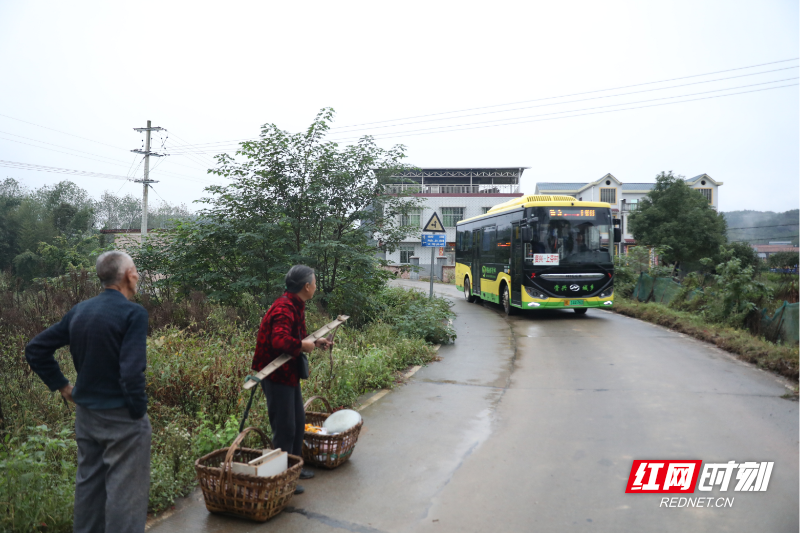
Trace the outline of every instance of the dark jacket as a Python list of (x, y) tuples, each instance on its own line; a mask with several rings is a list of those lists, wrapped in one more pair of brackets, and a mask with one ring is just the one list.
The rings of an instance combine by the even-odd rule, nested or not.
[(78, 375), (72, 394), (74, 402), (90, 410), (112, 409), (127, 407), (132, 418), (138, 419), (144, 416), (147, 410), (147, 398), (145, 390), (146, 338), (148, 326), (148, 314), (142, 306), (129, 301), (121, 292), (107, 288), (99, 295), (76, 305), (57, 323), (35, 337), (25, 348), (26, 358), (31, 367), (53, 392), (68, 384), (53, 354), (58, 348), (68, 345)]
[(259, 371), (280, 355), (287, 354), (293, 358), (265, 378), (274, 382), (291, 386), (299, 386), (299, 363), (297, 359), (301, 352), (301, 341), (307, 336), (305, 320), (305, 303), (300, 297), (293, 293), (286, 292), (275, 301), (263, 318), (258, 334), (257, 343), (252, 365), (253, 370)]

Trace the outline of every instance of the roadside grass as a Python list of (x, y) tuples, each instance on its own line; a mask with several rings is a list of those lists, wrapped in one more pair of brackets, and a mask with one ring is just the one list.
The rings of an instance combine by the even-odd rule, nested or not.
[[(205, 453), (228, 445), (238, 433), (239, 422), (250, 393), (241, 388), (250, 369), (257, 331), (251, 321), (237, 323), (235, 310), (203, 303), (208, 316), (200, 321), (182, 319), (179, 327), (170, 325), (154, 330), (148, 340), (147, 390), (149, 398), (148, 412), (153, 429), (149, 512), (159, 512), (170, 507), (176, 498), (189, 493), (195, 486), (194, 461)], [(63, 404), (58, 393), (50, 393), (24, 360), (24, 344), (30, 339), (28, 334), (14, 334), (0, 322), (0, 366), (5, 380), (0, 392), (0, 531), (71, 531), (77, 453), (74, 438), (74, 407)], [(453, 316), (447, 301), (392, 286), (377, 296), (377, 315), (361, 327), (341, 326), (337, 332), (333, 351), (315, 351), (310, 357), (311, 379), (302, 382), (303, 396), (323, 395), (334, 408), (351, 407), (360, 395), (375, 389), (390, 388), (401, 381), (402, 371), (413, 365), (423, 365), (435, 359), (433, 344), (451, 342), (455, 335), (447, 320)], [(246, 425), (260, 427), (270, 435), (264, 395), (258, 390)], [(307, 330), (313, 331), (332, 319), (314, 305), (307, 306)], [(65, 375), (74, 383), (75, 373), (68, 350), (64, 347), (55, 354)]]
[(672, 329), (713, 344), (736, 355), (743, 360), (796, 381), (798, 380), (798, 346), (788, 346), (774, 343), (754, 336), (745, 330), (705, 322), (699, 317), (689, 312), (675, 310), (657, 303), (643, 303), (619, 298), (614, 301), (613, 310), (618, 313), (637, 318)]

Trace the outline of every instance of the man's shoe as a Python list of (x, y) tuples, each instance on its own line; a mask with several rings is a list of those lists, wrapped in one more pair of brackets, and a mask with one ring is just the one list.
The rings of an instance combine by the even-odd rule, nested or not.
[(306, 469), (302, 469), (299, 478), (304, 480), (306, 479), (310, 479), (314, 477), (315, 477), (315, 473), (311, 471)]
[(300, 485), (296, 485), (296, 487), (294, 493), (296, 495), (303, 494), (305, 491), (304, 487)]

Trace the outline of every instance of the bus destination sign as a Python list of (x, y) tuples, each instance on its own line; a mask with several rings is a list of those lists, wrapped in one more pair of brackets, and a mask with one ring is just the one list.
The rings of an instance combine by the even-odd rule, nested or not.
[(549, 214), (551, 218), (596, 218), (596, 209), (563, 208), (560, 209), (549, 209)]
[(533, 263), (537, 266), (541, 265), (554, 266), (559, 266), (559, 254), (533, 254)]

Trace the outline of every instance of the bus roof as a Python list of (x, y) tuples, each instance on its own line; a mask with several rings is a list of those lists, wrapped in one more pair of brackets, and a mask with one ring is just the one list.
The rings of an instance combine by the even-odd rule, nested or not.
[(459, 224), (465, 222), (472, 221), (510, 211), (527, 207), (548, 206), (570, 206), (587, 207), (610, 208), (611, 204), (604, 202), (580, 201), (571, 196), (561, 195), (525, 195), (494, 206), (487, 213), (459, 221)]

